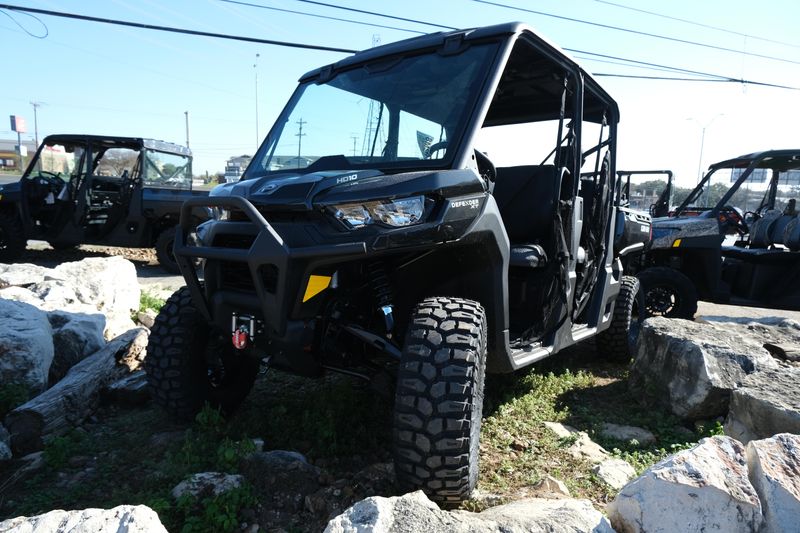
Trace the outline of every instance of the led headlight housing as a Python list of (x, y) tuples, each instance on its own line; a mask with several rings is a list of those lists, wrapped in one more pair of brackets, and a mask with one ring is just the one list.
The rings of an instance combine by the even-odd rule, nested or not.
[(372, 224), (380, 224), (392, 227), (404, 227), (413, 225), (421, 222), (425, 209), (425, 199), (423, 195), (400, 199), (372, 201), (338, 205), (331, 208), (332, 215), (350, 229), (356, 229)]

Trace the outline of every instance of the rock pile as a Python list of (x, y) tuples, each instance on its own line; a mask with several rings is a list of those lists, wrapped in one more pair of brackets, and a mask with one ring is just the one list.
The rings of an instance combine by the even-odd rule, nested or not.
[(761, 532), (797, 531), (800, 518), (800, 435), (781, 434), (769, 439), (750, 442), (746, 447), (730, 437), (715, 437), (703, 440), (694, 448), (680, 452), (649, 468), (638, 478), (624, 487), (608, 508), (609, 517), (616, 531), (628, 533), (654, 531), (694, 531)]
[(66, 432), (87, 417), (96, 405), (102, 389), (137, 369), (144, 356), (147, 340), (147, 330), (135, 327), (130, 314), (139, 308), (140, 290), (134, 266), (127, 260), (117, 257), (85, 259), (74, 263), (64, 263), (52, 269), (26, 264), (0, 265), (0, 382), (4, 387), (19, 387), (32, 399), (8, 413), (0, 430), (0, 460), (8, 459), (12, 453), (25, 454), (41, 448), (45, 440)]
[(800, 323), (786, 319), (768, 318), (755, 321), (740, 319), (729, 322), (714, 321), (705, 323), (659, 318), (648, 319), (643, 325), (631, 370), (629, 383), (633, 392), (665, 405), (675, 414), (687, 420), (709, 420), (726, 416), (725, 433), (745, 443), (755, 439), (763, 439), (783, 432), (800, 433), (800, 364), (782, 356), (800, 349)]

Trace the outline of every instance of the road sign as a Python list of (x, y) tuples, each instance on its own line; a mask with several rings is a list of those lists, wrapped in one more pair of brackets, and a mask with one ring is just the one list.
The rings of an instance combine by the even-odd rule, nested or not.
[(25, 120), (22, 116), (10, 115), (11, 130), (18, 133), (25, 133), (27, 132)]

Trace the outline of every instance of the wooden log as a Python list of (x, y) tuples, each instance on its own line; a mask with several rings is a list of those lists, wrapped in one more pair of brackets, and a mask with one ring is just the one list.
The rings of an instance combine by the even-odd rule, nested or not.
[(52, 387), (9, 413), (4, 420), (11, 437), (12, 451), (16, 454), (25, 454), (42, 449), (45, 443), (54, 437), (64, 434), (84, 421), (97, 405), (101, 389), (132, 371), (144, 357), (149, 333), (146, 328), (135, 328), (111, 340), (106, 346), (72, 367), (66, 375)]

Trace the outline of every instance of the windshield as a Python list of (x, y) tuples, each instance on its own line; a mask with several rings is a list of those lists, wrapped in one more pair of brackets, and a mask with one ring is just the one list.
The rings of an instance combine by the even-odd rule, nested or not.
[(192, 180), (191, 169), (191, 164), (192, 158), (188, 156), (172, 153), (160, 152), (152, 150), (145, 150), (145, 159), (144, 185), (148, 187), (183, 189), (190, 189)]
[(73, 176), (80, 172), (83, 157), (86, 150), (84, 143), (74, 143), (50, 141), (44, 143), (32, 167), (29, 168), (25, 178), (32, 179), (43, 174), (59, 178), (66, 182)]
[[(743, 168), (717, 168), (710, 173), (698, 187), (693, 190), (689, 197), (685, 210), (709, 210), (714, 208), (737, 182), (747, 169)], [(766, 200), (767, 194), (770, 184), (772, 169), (756, 168), (736, 190), (727, 202), (728, 206), (737, 208), (742, 212), (757, 211)]]
[(303, 169), (310, 171), (379, 167), (429, 167), (432, 161), (440, 161), (449, 156), (472, 110), (496, 45), (473, 45), (460, 54), (447, 56), (432, 52), (421, 55), (383, 60), (340, 73), (324, 84), (304, 83), (299, 87), (245, 174), (245, 178), (259, 177), (270, 173)]

